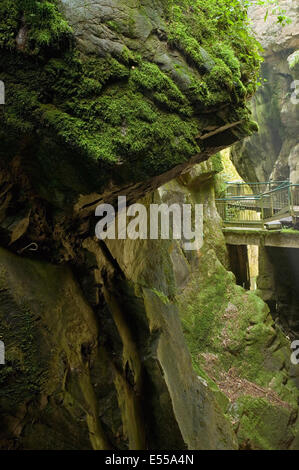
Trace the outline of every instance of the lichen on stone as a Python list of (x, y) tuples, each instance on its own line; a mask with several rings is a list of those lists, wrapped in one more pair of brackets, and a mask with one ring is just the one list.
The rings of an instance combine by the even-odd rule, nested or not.
[(289, 66), (291, 70), (295, 70), (297, 67), (299, 63), (299, 50), (296, 51), (288, 57), (288, 60)]

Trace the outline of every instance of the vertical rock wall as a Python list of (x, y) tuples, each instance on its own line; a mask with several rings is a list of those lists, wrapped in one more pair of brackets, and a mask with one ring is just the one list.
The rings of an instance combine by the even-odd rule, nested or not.
[(260, 130), (258, 134), (235, 146), (232, 153), (234, 162), (238, 170), (245, 181), (266, 181), (270, 179), (281, 180), (290, 178), (293, 183), (299, 183), (298, 163), (299, 159), (298, 135), (299, 123), (299, 102), (295, 103), (295, 96), (291, 99), (294, 92), (292, 85), (294, 81), (299, 79), (299, 64), (298, 60), (299, 40), (299, 5), (297, 1), (285, 0), (279, 2), (279, 6), (286, 10), (286, 14), (291, 18), (292, 23), (284, 27), (276, 24), (276, 17), (270, 14), (265, 22), (263, 7), (253, 7), (250, 11), (254, 33), (264, 48), (262, 54), (265, 59), (261, 70), (261, 81), (262, 85), (253, 99), (251, 105), (255, 119), (258, 123)]

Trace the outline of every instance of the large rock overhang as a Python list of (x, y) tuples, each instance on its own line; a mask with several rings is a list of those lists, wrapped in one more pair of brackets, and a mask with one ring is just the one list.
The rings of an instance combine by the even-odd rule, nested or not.
[(105, 198), (105, 202), (111, 202), (119, 192), (126, 192), (129, 200), (135, 200), (209, 156), (245, 137), (257, 129), (245, 104), (255, 90), (259, 61), (255, 41), (248, 35), (240, 39), (236, 28), (222, 18), (216, 2), (177, 1), (174, 9), (173, 2), (124, 0), (61, 0), (45, 1), (53, 6), (44, 23), (39, 22), (39, 11), (34, 0), (30, 8), (21, 0), (6, 0), (2, 7), (5, 20), (10, 15), (6, 36), (1, 35), (0, 79), (6, 84), (6, 105), (1, 111), (1, 162), (7, 167), (17, 168), (26, 175), (36, 195), (50, 204), (61, 209), (93, 207), (93, 201)]

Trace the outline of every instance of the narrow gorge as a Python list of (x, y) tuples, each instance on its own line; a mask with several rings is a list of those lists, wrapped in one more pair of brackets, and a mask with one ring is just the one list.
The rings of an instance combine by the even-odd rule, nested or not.
[[(267, 235), (297, 237), (298, 226), (295, 215), (280, 231), (244, 229), (246, 240), (259, 236), (259, 248), (251, 252), (248, 284), (240, 280), (232, 259), (232, 238), (219, 209), (219, 201), (224, 201), (229, 181), (237, 185), (281, 181), (299, 185), (298, 107), (294, 85), (299, 79), (299, 2), (279, 0), (280, 11), (253, 1), (249, 11), (236, 0), (0, 0), (0, 81), (5, 89), (5, 101), (0, 108), (0, 341), (5, 347), (5, 363), (0, 364), (0, 450), (153, 450), (299, 450), (299, 367), (291, 359), (291, 342), (299, 338), (299, 248), (265, 246)], [(116, 206), (121, 195), (129, 204), (189, 207), (193, 214), (197, 205), (203, 206), (203, 243), (199, 250), (187, 250), (184, 239), (149, 239), (145, 237), (99, 240), (95, 235), (97, 206), (105, 204)], [(244, 202), (242, 212), (250, 212)]]

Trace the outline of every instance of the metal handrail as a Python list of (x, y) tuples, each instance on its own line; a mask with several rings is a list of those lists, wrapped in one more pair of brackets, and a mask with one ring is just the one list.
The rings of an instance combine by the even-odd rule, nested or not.
[[(235, 224), (243, 226), (247, 224), (258, 224), (263, 225), (268, 221), (288, 216), (294, 217), (299, 216), (299, 191), (294, 192), (294, 188), (297, 189), (299, 184), (293, 184), (287, 181), (270, 183), (282, 183), (276, 188), (265, 192), (258, 195), (250, 193), (246, 195), (231, 196), (223, 198), (217, 198), (216, 203), (219, 213), (222, 217), (225, 223)], [(233, 183), (235, 184), (251, 186), (258, 183)]]
[(281, 183), (290, 184), (289, 180), (285, 180), (281, 181), (272, 181), (256, 182), (250, 183), (234, 181), (226, 181), (225, 184), (230, 185), (245, 185), (249, 186), (253, 185), (270, 184), (276, 184)]
[(252, 195), (248, 194), (250, 195), (240, 196), (232, 196), (228, 198), (217, 198), (216, 201), (225, 201), (238, 200), (251, 199), (249, 198), (258, 200), (261, 199), (261, 196)]
[(289, 184), (288, 185), (284, 185), (280, 186), (279, 187), (274, 189), (261, 194), (260, 197), (262, 197), (269, 194), (273, 193), (277, 191), (281, 191), (279, 190), (284, 189), (291, 187), (296, 185)]

